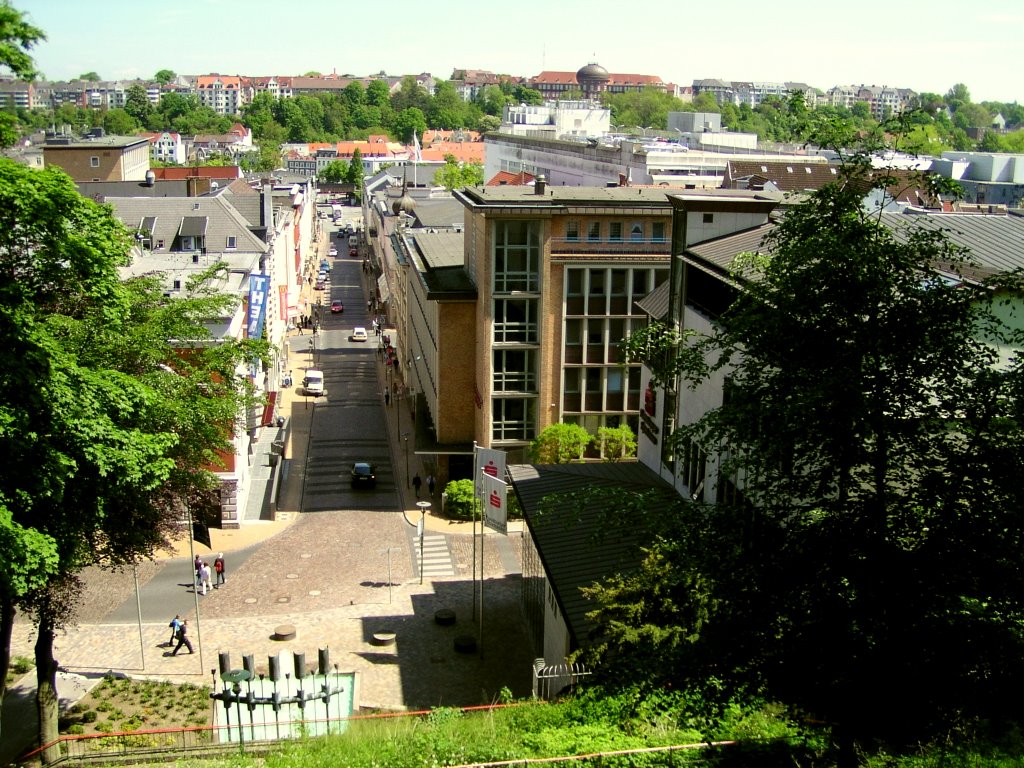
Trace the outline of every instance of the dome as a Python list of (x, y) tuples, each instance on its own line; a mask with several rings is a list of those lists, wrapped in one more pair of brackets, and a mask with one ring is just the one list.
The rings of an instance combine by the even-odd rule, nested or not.
[(576, 73), (577, 81), (581, 83), (585, 81), (590, 81), (607, 82), (610, 78), (608, 71), (595, 62), (592, 62), (583, 67)]

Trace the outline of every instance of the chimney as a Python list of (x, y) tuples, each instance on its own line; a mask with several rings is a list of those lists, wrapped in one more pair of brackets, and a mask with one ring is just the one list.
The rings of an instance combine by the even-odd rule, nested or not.
[(534, 184), (534, 191), (535, 195), (541, 196), (545, 195), (547, 180), (545, 174), (541, 174), (536, 177)]

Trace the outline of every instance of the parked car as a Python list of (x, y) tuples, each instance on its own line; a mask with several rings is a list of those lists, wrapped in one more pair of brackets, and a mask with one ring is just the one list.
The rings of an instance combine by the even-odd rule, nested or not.
[(349, 338), (350, 341), (357, 342), (366, 342), (368, 339), (367, 330), (363, 327), (355, 327)]
[(350, 475), (351, 486), (355, 487), (362, 485), (369, 487), (375, 487), (376, 483), (375, 470), (375, 466), (366, 462), (357, 462), (353, 464)]
[(329, 256), (334, 257), (338, 256), (338, 251), (336, 247), (332, 245), (329, 249), (328, 254)]
[(320, 291), (325, 290), (326, 285), (324, 281), (317, 281), (315, 285), (315, 290)]
[(350, 248), (349, 255), (351, 257), (358, 257), (358, 248), (352, 247), (354, 248)]
[(344, 306), (342, 301), (338, 300), (334, 300), (331, 304), (330, 310), (332, 314), (338, 314), (344, 312)]

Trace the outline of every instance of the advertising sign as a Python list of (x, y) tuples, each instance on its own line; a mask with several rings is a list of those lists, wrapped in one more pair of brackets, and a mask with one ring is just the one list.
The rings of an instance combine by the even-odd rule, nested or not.
[(260, 338), (262, 334), (268, 296), (268, 292), (270, 279), (268, 275), (252, 274), (250, 278), (248, 305), (247, 336), (252, 339)]

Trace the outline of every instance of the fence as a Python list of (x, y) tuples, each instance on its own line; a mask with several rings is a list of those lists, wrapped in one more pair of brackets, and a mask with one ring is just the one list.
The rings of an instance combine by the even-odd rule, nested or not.
[(562, 692), (575, 686), (583, 678), (588, 676), (592, 673), (582, 663), (563, 663), (546, 666), (545, 659), (539, 658), (534, 660), (533, 675), (533, 697), (550, 700)]

